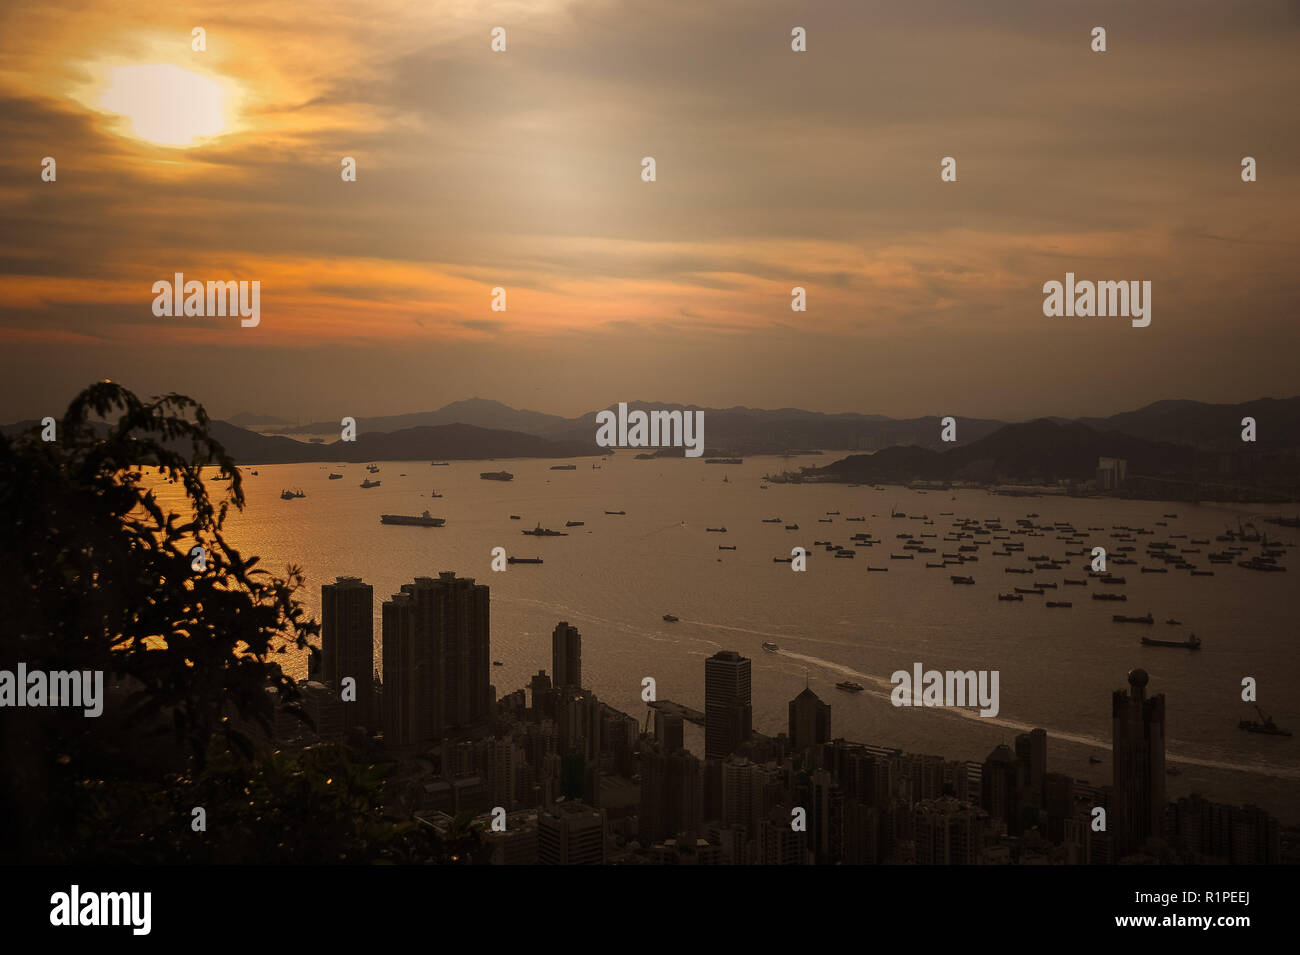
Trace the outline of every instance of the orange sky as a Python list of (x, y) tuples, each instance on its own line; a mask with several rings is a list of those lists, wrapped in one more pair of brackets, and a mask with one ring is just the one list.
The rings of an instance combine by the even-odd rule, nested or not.
[[(0, 12), (3, 233), (0, 270), (0, 421), (57, 413), (86, 382), (110, 376), (143, 393), (183, 390), (222, 416), (242, 410), (316, 418), (423, 410), (473, 395), (566, 415), (633, 399), (893, 414), (954, 413), (1017, 418), (1048, 414), (1107, 414), (1170, 396), (1229, 401), (1295, 394), (1296, 320), (1298, 7), (1264, 2), (1228, 13), (1213, 2), (1082, 4), (864, 4), (562, 2), (147, 4), (52, 1)], [(1041, 285), (1069, 271), (1083, 278), (1152, 281), (1153, 324), (1043, 318)], [(193, 280), (260, 280), (262, 322), (153, 316), (151, 285), (178, 272)], [(215, 100), (218, 132), (182, 147), (145, 138), (208, 129)], [(958, 182), (939, 182), (941, 157), (957, 157)], [(1107, 26), (1108, 52), (1088, 49), (1092, 26)], [(1259, 182), (1241, 183), (1240, 159), (1258, 159)], [(808, 52), (789, 50), (793, 25), (808, 29)], [(808, 312), (789, 310), (793, 285), (808, 289)], [(340, 180), (341, 157), (357, 157), (358, 182)], [(506, 27), (508, 52), (491, 52), (489, 30)], [(641, 182), (641, 157), (656, 157), (657, 182)], [(45, 155), (57, 159), (58, 182), (40, 181)], [(507, 288), (508, 311), (489, 309), (494, 286)], [(191, 50), (193, 27), (206, 29), (206, 51)]]

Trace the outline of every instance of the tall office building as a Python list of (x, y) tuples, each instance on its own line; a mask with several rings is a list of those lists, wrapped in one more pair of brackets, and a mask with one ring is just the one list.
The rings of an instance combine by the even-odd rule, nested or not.
[(375, 730), (374, 668), (373, 587), (356, 577), (339, 576), (335, 583), (322, 585), (322, 639), (320, 675), (326, 685), (337, 695), (342, 689), (342, 679), (351, 677), (355, 682), (355, 701), (343, 704), (342, 714), (345, 729), (362, 725)]
[(578, 630), (562, 620), (554, 629), (552, 639), (553, 678), (555, 687), (581, 687), (581, 638)]
[(638, 817), (638, 838), (645, 848), (675, 837), (680, 833), (699, 833), (702, 822), (702, 786), (700, 761), (687, 751), (679, 749), (674, 752), (652, 743), (641, 751), (641, 793)]
[(789, 703), (789, 736), (793, 750), (796, 754), (808, 747), (817, 746), (829, 741), (831, 737), (831, 707), (820, 699), (810, 688), (806, 687), (803, 691)]
[(604, 864), (605, 858), (604, 834), (605, 812), (576, 801), (563, 801), (546, 810), (539, 811), (537, 818), (538, 830), (538, 863), (544, 865)]
[(1113, 829), (1120, 857), (1139, 850), (1147, 838), (1162, 836), (1162, 822), (1166, 807), (1165, 788), (1165, 717), (1164, 694), (1146, 697), (1148, 674), (1139, 667), (1128, 674), (1129, 692), (1118, 690), (1113, 692), (1113, 782), (1115, 794), (1115, 816)]
[(752, 724), (750, 660), (733, 651), (720, 651), (706, 660), (705, 669), (705, 754), (707, 759), (722, 759), (734, 752), (740, 745), (751, 737)]
[(1047, 735), (1045, 730), (1037, 728), (1028, 734), (1019, 734), (1015, 740), (1015, 749), (1020, 775), (1020, 783), (1023, 793), (1022, 803), (1027, 806), (1042, 807), (1043, 783), (1046, 772), (1046, 753)]
[(489, 588), (469, 578), (457, 578), (454, 572), (442, 572), (438, 579), (419, 577), (382, 605), (383, 723), (386, 738), (392, 745), (409, 745), (442, 738), (451, 727), (464, 726), (487, 716), (491, 709)]

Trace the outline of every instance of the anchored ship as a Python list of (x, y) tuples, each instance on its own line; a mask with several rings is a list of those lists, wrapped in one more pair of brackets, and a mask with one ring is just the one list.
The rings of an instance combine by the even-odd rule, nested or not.
[(427, 509), (419, 516), (381, 514), (380, 519), (382, 524), (423, 526), (428, 527), (442, 527), (445, 523), (445, 519), (432, 517)]
[(1145, 637), (1141, 638), (1142, 645), (1194, 649), (1200, 649), (1201, 645), (1201, 640), (1193, 634), (1184, 641), (1174, 641), (1162, 640)]
[(509, 481), (513, 479), (514, 475), (507, 471), (499, 471), (495, 472), (480, 472), (480, 478), (486, 480)]

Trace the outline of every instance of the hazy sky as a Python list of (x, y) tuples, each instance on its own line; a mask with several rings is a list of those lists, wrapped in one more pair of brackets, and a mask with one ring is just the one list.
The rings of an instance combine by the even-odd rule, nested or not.
[[(182, 390), (222, 417), (243, 410), (316, 419), (424, 410), (473, 395), (569, 416), (628, 400), (1011, 418), (1112, 413), (1171, 396), (1222, 402), (1298, 393), (1300, 3), (1076, 3), (661, 1), (390, 2), (159, 3), (45, 0), (0, 11), (0, 422), (59, 413), (80, 386), (109, 376), (144, 394)], [(1082, 279), (1151, 281), (1152, 323), (1141, 330), (1122, 318), (1044, 318), (1042, 285), (1070, 271)], [(155, 318), (151, 285), (180, 271), (189, 279), (261, 281), (261, 325), (248, 329), (232, 318)], [(184, 148), (150, 141), (192, 130), (213, 133)], [(790, 311), (792, 286), (807, 288), (808, 312)], [(1258, 160), (1258, 182), (1241, 182), (1242, 156)], [(1107, 28), (1107, 53), (1091, 52), (1092, 27)], [(341, 157), (357, 158), (358, 181), (341, 181)], [(942, 157), (957, 159), (957, 182), (940, 182)], [(807, 53), (790, 50), (793, 26), (807, 29)], [(506, 27), (508, 52), (490, 51), (494, 26)], [(491, 311), (492, 287), (507, 288), (508, 311)], [(42, 157), (56, 158), (57, 182), (41, 181)], [(641, 181), (643, 156), (656, 158), (657, 182)], [(191, 50), (192, 28), (205, 28), (207, 51)]]

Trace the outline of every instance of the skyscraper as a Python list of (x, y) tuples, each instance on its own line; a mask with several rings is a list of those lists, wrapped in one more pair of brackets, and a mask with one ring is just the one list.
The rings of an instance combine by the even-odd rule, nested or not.
[(1163, 816), (1166, 808), (1165, 787), (1165, 719), (1164, 694), (1146, 698), (1148, 674), (1139, 667), (1128, 674), (1129, 692), (1118, 690), (1113, 692), (1113, 779), (1115, 795), (1114, 829), (1119, 857), (1136, 852), (1148, 838), (1161, 836)]
[(374, 729), (375, 708), (374, 691), (373, 587), (356, 577), (339, 576), (335, 583), (322, 585), (322, 621), (321, 676), (325, 684), (337, 695), (342, 689), (342, 679), (351, 677), (355, 682), (355, 701), (344, 704), (342, 710), (344, 728), (366, 726)]
[(729, 755), (751, 736), (752, 724), (751, 691), (751, 661), (734, 651), (720, 651), (706, 660), (705, 749), (706, 758), (722, 759)]
[(554, 629), (552, 637), (552, 658), (553, 662), (552, 673), (555, 687), (581, 687), (581, 638), (578, 629), (564, 621), (560, 621)]
[(807, 747), (816, 746), (828, 742), (831, 737), (831, 707), (820, 699), (810, 688), (806, 687), (803, 691), (789, 703), (789, 735), (794, 752), (798, 753)]
[(488, 715), (491, 706), (489, 589), (470, 578), (457, 578), (454, 572), (442, 572), (438, 579), (419, 577), (382, 605), (384, 704), (383, 722), (386, 739), (394, 745), (407, 745), (441, 738), (450, 727), (467, 725)]

